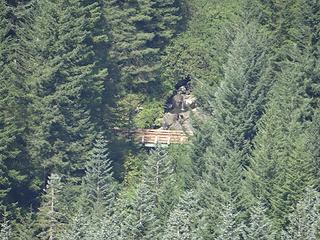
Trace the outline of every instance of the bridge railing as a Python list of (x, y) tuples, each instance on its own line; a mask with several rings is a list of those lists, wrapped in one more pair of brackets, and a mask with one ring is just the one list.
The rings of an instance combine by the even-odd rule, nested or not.
[(160, 144), (183, 144), (187, 143), (188, 139), (188, 137), (192, 135), (192, 132), (187, 132), (180, 130), (173, 130), (151, 129), (142, 129), (140, 130), (135, 130), (134, 135), (135, 141), (139, 142), (139, 143), (147, 145), (148, 144), (155, 144), (153, 145)]

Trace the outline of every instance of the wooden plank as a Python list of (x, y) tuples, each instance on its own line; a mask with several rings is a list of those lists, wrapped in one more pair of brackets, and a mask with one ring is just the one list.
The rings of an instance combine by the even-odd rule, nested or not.
[(148, 133), (165, 134), (175, 134), (188, 135), (192, 135), (193, 133), (189, 131), (177, 130), (170, 130), (154, 129), (142, 129), (138, 130), (134, 130), (133, 132), (136, 133)]
[(193, 135), (192, 132), (185, 132), (181, 130), (172, 130), (152, 129), (138, 129), (140, 130), (135, 130), (134, 133), (135, 141), (137, 141), (145, 145), (146, 146), (155, 146), (159, 144), (163, 145), (176, 144), (185, 144), (187, 141), (189, 136)]

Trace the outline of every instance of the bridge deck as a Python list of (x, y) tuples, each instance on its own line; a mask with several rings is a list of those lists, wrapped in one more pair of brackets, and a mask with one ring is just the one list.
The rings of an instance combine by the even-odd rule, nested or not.
[(192, 135), (192, 132), (187, 132), (180, 130), (172, 130), (152, 129), (143, 129), (139, 130), (136, 130), (134, 133), (135, 141), (140, 142), (138, 143), (142, 144), (147, 147), (153, 147), (156, 145), (160, 145), (179, 144), (183, 144), (187, 143), (188, 139), (188, 137)]

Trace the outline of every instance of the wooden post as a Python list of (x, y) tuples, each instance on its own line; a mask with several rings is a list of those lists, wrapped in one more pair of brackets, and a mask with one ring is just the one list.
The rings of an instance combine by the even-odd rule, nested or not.
[(167, 142), (168, 146), (170, 144), (170, 140), (171, 136), (169, 134)]

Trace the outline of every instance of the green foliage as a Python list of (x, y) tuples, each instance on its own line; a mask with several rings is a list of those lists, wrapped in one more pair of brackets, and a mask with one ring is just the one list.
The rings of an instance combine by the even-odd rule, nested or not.
[(84, 186), (85, 198), (88, 204), (91, 209), (93, 215), (101, 216), (106, 212), (111, 214), (115, 199), (115, 181), (113, 177), (113, 173), (112, 169), (111, 162), (108, 156), (108, 152), (107, 143), (102, 134), (101, 134), (96, 138), (93, 149), (91, 151), (88, 162), (86, 164), (86, 168), (84, 180)]
[(129, 90), (137, 92), (148, 89), (148, 84), (156, 80), (159, 72), (159, 58), (161, 50), (172, 37), (175, 31), (177, 23), (180, 19), (178, 1), (170, 0), (165, 1), (149, 0), (122, 2), (113, 1), (107, 4), (107, 17), (111, 26), (110, 37), (112, 44), (110, 55), (117, 63), (117, 68), (123, 83)]
[(315, 114), (315, 115), (312, 122), (308, 128), (306, 138), (307, 144), (307, 148), (310, 153), (312, 153), (312, 170), (313, 174), (315, 177), (315, 185), (316, 189), (319, 189), (320, 185), (319, 181), (320, 167), (319, 162), (320, 164), (320, 151), (318, 142), (320, 134), (320, 114), (319, 109)]
[(198, 239), (201, 240), (202, 236), (200, 235), (198, 219), (201, 217), (201, 210), (199, 206), (199, 202), (198, 195), (192, 191), (188, 191), (183, 194), (180, 199), (177, 205), (171, 213), (166, 225), (162, 239), (165, 240), (181, 240), (179, 239), (188, 240), (194, 240)]
[[(129, 128), (136, 127), (144, 127), (159, 126), (162, 110), (159, 112), (163, 96), (167, 94), (164, 90), (163, 80), (160, 77), (160, 59), (166, 46), (176, 33), (181, 16), (180, 17), (182, 0), (168, 0), (164, 1), (154, 0), (147, 0), (139, 1), (136, 0), (132, 1), (107, 1), (105, 8), (108, 27), (108, 34), (110, 42), (109, 57), (110, 80), (112, 81), (113, 89), (116, 89), (118, 94), (113, 100), (116, 106), (115, 114), (121, 121), (117, 122), (117, 127), (124, 125)], [(131, 119), (135, 119), (133, 123)]]
[[(36, 5), (37, 16), (34, 23), (34, 40), (37, 51), (38, 66), (41, 70), (31, 79), (35, 85), (34, 90), (35, 95), (33, 105), (31, 110), (33, 114), (33, 123), (30, 139), (30, 152), (33, 158), (48, 172), (52, 170), (67, 174), (71, 177), (79, 174), (83, 169), (83, 163), (87, 160), (87, 155), (96, 133), (93, 113), (101, 103), (102, 95), (104, 88), (103, 80), (106, 76), (106, 72), (99, 64), (99, 57), (94, 58), (94, 46), (91, 41), (93, 33), (88, 31), (89, 27), (94, 28), (97, 20), (94, 11), (101, 6), (95, 4), (85, 5), (79, 1), (74, 0), (67, 4), (62, 1), (52, 2), (42, 1)], [(78, 180), (70, 178), (70, 181)]]
[(65, 240), (81, 240), (88, 239), (87, 236), (88, 234), (86, 233), (90, 231), (88, 230), (89, 226), (89, 221), (88, 217), (81, 212), (81, 208), (69, 223), (67, 230), (63, 232), (60, 234), (58, 239)]
[(0, 219), (2, 219), (0, 223), (0, 239), (3, 240), (10, 240), (12, 235), (12, 231), (11, 224), (9, 220), (6, 218), (8, 217), (6, 213), (4, 213), (4, 215), (0, 217), (2, 218)]
[(190, 154), (191, 150), (191, 146), (187, 145), (172, 145), (168, 150), (168, 155), (172, 158), (172, 162), (174, 171), (174, 176), (175, 181), (174, 183), (177, 189), (178, 192), (183, 191), (186, 189), (191, 189), (195, 187), (195, 181), (194, 183), (195, 175), (192, 160)]
[(155, 102), (149, 102), (145, 105), (143, 105), (143, 109), (136, 114), (133, 120), (134, 124), (137, 128), (142, 128), (140, 129), (155, 127), (160, 127), (162, 123), (163, 111), (163, 106), (162, 102), (157, 101)]
[[(209, 99), (210, 109), (208, 123), (203, 125), (204, 129), (200, 129), (200, 134), (207, 136), (209, 131), (209, 135), (206, 142), (200, 142), (200, 144), (194, 146), (204, 150), (197, 155), (192, 156), (193, 158), (200, 158), (205, 168), (199, 189), (205, 210), (204, 213), (207, 224), (206, 234), (205, 239), (209, 239), (212, 234), (223, 239), (240, 238), (242, 213), (244, 209), (242, 200), (243, 168), (248, 165), (248, 158), (251, 153), (251, 149), (252, 141), (255, 135), (255, 125), (261, 114), (265, 100), (264, 92), (268, 90), (263, 81), (263, 72), (265, 65), (265, 45), (266, 41), (263, 32), (259, 32), (257, 23), (249, 23), (243, 25), (241, 29), (236, 35), (228, 54), (228, 60), (224, 66), (224, 80), (215, 91), (214, 98)], [(235, 233), (228, 232), (234, 227)], [(198, 163), (199, 159), (195, 159)]]
[(34, 239), (35, 225), (36, 221), (35, 220), (35, 213), (33, 212), (29, 212), (23, 217), (19, 217), (18, 220), (19, 222), (14, 224), (14, 235), (12, 239), (15, 240), (30, 240)]
[[(320, 8), (317, 0), (252, 0), (235, 1), (201, 0), (0, 0), (0, 215), (0, 239), (27, 240), (31, 239), (94, 240), (113, 239), (117, 240), (226, 239), (319, 239), (319, 198), (320, 156), (319, 149), (320, 123), (319, 44)], [(146, 151), (132, 141), (131, 130), (139, 128), (157, 128), (161, 126), (164, 104), (177, 85), (187, 80), (197, 100), (195, 113), (204, 113), (193, 119), (194, 135), (189, 143)], [(47, 184), (43, 197), (40, 190)]]
[(28, 87), (26, 79), (28, 73), (33, 70), (29, 68), (29, 56), (27, 47), (25, 43), (29, 33), (27, 29), (31, 27), (31, 23), (29, 22), (30, 14), (28, 10), (29, 4), (21, 4), (17, 6), (10, 2), (0, 1), (0, 98), (0, 187), (0, 203), (3, 201), (10, 211), (14, 202), (24, 207), (30, 203), (35, 191), (39, 189), (36, 183), (37, 178), (34, 173), (34, 167), (31, 162), (26, 146), (26, 138), (28, 113), (27, 109), (30, 99), (28, 95)]
[(311, 153), (307, 150), (305, 129), (301, 121), (301, 115), (308, 102), (304, 96), (303, 73), (299, 68), (304, 63), (297, 64), (300, 59), (296, 59), (297, 62), (287, 63), (282, 72), (277, 83), (272, 90), (270, 96), (270, 100), (265, 114), (258, 126), (258, 133), (253, 154), (252, 165), (248, 178), (251, 185), (251, 191), (255, 197), (262, 199), (266, 202), (268, 209), (268, 214), (272, 219), (273, 223), (279, 227), (284, 225), (287, 215), (300, 198), (306, 187), (311, 187), (314, 183), (314, 177), (312, 173), (311, 162), (312, 157)]
[[(125, 173), (124, 180), (123, 182), (125, 187), (130, 187), (134, 189), (135, 191), (135, 188), (139, 181), (143, 167), (143, 161), (147, 159), (146, 158), (144, 155), (134, 155), (131, 153), (129, 153), (124, 161), (124, 166), (125, 170), (124, 171)], [(126, 191), (127, 193), (131, 192), (128, 188)]]
[(320, 204), (319, 193), (311, 189), (307, 189), (302, 199), (298, 203), (294, 212), (289, 215), (289, 223), (287, 228), (285, 232), (283, 233), (284, 239), (292, 239), (299, 240), (301, 239), (314, 240), (319, 238), (319, 208)]
[(228, 204), (224, 205), (226, 206), (222, 206), (223, 208), (221, 219), (219, 226), (217, 226), (215, 234), (217, 240), (224, 240), (222, 239), (231, 240), (240, 240), (241, 238), (241, 233), (243, 228), (242, 224), (237, 223), (237, 216), (239, 213), (233, 205), (232, 203)]
[(207, 101), (207, 97), (212, 95), (211, 87), (218, 85), (223, 77), (223, 73), (222, 67), (226, 60), (226, 52), (234, 35), (234, 30), (232, 25), (237, 23), (238, 19), (237, 13), (241, 7), (238, 1), (209, 1), (201, 0), (195, 1), (191, 0), (186, 2), (187, 6), (186, 18), (190, 18), (188, 22), (186, 31), (177, 36), (168, 47), (165, 54), (162, 59), (162, 78), (164, 79), (167, 91), (171, 90), (174, 85), (178, 80), (190, 78), (194, 87), (194, 91), (199, 99), (204, 105)]
[(113, 123), (116, 127), (132, 129), (130, 128), (147, 128), (160, 127), (162, 122), (161, 121), (163, 114), (163, 101), (157, 100), (151, 100), (147, 98), (142, 94), (126, 94), (117, 104), (117, 114), (119, 122)]
[(144, 166), (141, 178), (141, 182), (137, 188), (135, 197), (128, 201), (128, 206), (124, 205), (121, 205), (121, 215), (120, 213), (121, 231), (123, 234), (122, 238), (127, 239), (160, 239), (166, 215), (168, 213), (168, 207), (173, 204), (169, 200), (168, 196), (172, 195), (174, 187), (171, 183), (172, 171), (171, 167), (172, 162), (170, 158), (164, 150), (158, 148), (150, 154), (144, 165)]
[(63, 190), (63, 186), (61, 182), (61, 177), (56, 174), (51, 174), (48, 179), (48, 183), (45, 190), (41, 207), (39, 208), (39, 212), (37, 216), (37, 224), (38, 232), (37, 237), (42, 240), (53, 239), (57, 239), (57, 237), (62, 230), (64, 224), (66, 220), (65, 217), (61, 211), (62, 206), (61, 205), (61, 191)]
[(243, 230), (243, 236), (245, 239), (252, 240), (259, 239), (264, 240), (268, 240), (275, 239), (276, 234), (273, 232), (272, 227), (272, 221), (270, 221), (266, 215), (266, 210), (263, 206), (259, 205), (251, 207), (250, 210), (250, 214), (249, 223), (245, 227)]

